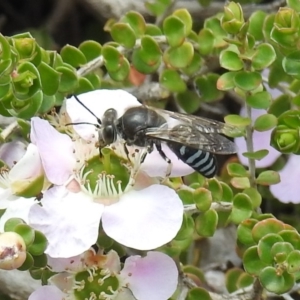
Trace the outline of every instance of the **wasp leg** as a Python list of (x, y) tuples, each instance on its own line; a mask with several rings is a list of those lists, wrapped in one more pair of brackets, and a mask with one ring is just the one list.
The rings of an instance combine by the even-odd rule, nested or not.
[(129, 151), (127, 147), (127, 143), (125, 141), (123, 145), (124, 151), (125, 153), (128, 161), (130, 162), (131, 161), (129, 155)]
[(166, 174), (167, 179), (170, 175), (172, 170), (172, 162), (166, 155), (163, 151), (161, 145), (161, 143), (157, 143), (159, 142), (155, 143), (156, 147), (157, 150), (162, 158), (168, 163), (168, 167), (166, 173)]
[(148, 154), (152, 152), (153, 150), (153, 142), (152, 142), (148, 145), (147, 146), (147, 151), (144, 152), (141, 157), (140, 161), (141, 165), (145, 160)]

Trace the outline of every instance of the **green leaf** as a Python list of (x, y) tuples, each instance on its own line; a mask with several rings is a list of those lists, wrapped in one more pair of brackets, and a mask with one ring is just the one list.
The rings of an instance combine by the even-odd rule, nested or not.
[(248, 177), (233, 177), (230, 181), (230, 182), (232, 185), (234, 187), (238, 189), (242, 189), (249, 188), (250, 186), (250, 182)]
[(278, 117), (283, 113), (281, 112), (287, 111), (291, 109), (290, 98), (290, 96), (285, 94), (280, 96), (272, 102), (272, 103), (268, 111), (269, 114), (272, 114)]
[(148, 64), (144, 62), (145, 57), (142, 49), (137, 49), (133, 51), (132, 60), (132, 62), (137, 71), (138, 71), (145, 74), (150, 74), (156, 72), (159, 67), (161, 64), (161, 58), (159, 58), (157, 62), (153, 64), (152, 62), (148, 63)]
[(233, 206), (232, 211), (230, 216), (230, 220), (235, 223), (238, 224), (240, 223), (251, 216), (253, 211), (252, 203), (250, 198), (247, 194), (239, 193), (234, 196), (233, 201)]
[(32, 255), (34, 262), (34, 267), (37, 268), (46, 268), (48, 262), (47, 257), (47, 255), (43, 253), (44, 254), (42, 254), (38, 256), (36, 256)]
[(211, 209), (197, 216), (195, 222), (195, 228), (197, 232), (200, 236), (206, 237), (213, 236), (217, 227), (218, 221), (218, 215), (216, 211), (212, 209)]
[(258, 243), (262, 237), (263, 238), (266, 235), (270, 233), (274, 233), (276, 234), (280, 232), (280, 231), (284, 229), (284, 223), (274, 218), (269, 218), (259, 222), (253, 227), (252, 234), (254, 241)]
[(25, 119), (29, 119), (35, 115), (36, 115), (40, 108), (43, 100), (43, 95), (42, 91), (39, 91), (24, 103), (23, 107), (12, 106), (12, 109), (8, 109), (8, 111), (11, 115), (16, 117)]
[(81, 43), (78, 48), (84, 54), (87, 61), (90, 61), (100, 56), (102, 51), (102, 46), (98, 42), (90, 40), (88, 40)]
[(236, 126), (242, 127), (247, 126), (251, 124), (251, 122), (250, 118), (244, 117), (242, 117), (238, 115), (226, 115), (224, 119), (226, 123)]
[(145, 63), (151, 66), (156, 64), (157, 62), (161, 60), (162, 54), (161, 50), (157, 42), (152, 37), (148, 36), (143, 36), (141, 39), (141, 48), (139, 52), (140, 57), (143, 61)]
[(259, 275), (259, 278), (262, 285), (265, 288), (270, 292), (272, 292), (276, 294), (282, 294), (289, 291), (293, 286), (295, 282), (293, 276), (287, 273), (286, 271), (280, 272), (275, 268), (273, 267), (267, 267), (263, 269)]
[(247, 246), (251, 246), (255, 244), (255, 242), (252, 235), (252, 231), (253, 227), (257, 224), (258, 221), (254, 219), (247, 219), (243, 221), (238, 225), (237, 232), (238, 241), (243, 244)]
[(200, 300), (198, 299), (205, 300), (212, 300), (212, 299), (209, 294), (205, 289), (198, 287), (190, 289), (187, 295), (186, 300)]
[(257, 109), (268, 109), (272, 101), (272, 97), (271, 96), (268, 92), (264, 91), (263, 91), (251, 95), (246, 98), (246, 103), (251, 107)]
[(254, 159), (256, 160), (260, 160), (267, 156), (269, 153), (269, 151), (265, 149), (261, 149), (263, 150), (259, 150), (254, 152), (246, 152), (242, 153), (242, 155), (248, 158)]
[(230, 293), (232, 293), (237, 290), (237, 283), (239, 276), (245, 272), (241, 269), (237, 268), (232, 268), (226, 272), (225, 283), (227, 290)]
[(217, 82), (219, 77), (219, 75), (212, 73), (205, 75), (196, 77), (195, 82), (196, 86), (199, 91), (201, 96), (201, 100), (205, 101), (206, 102), (212, 101), (216, 101), (222, 98), (223, 98), (223, 93), (218, 90), (216, 86), (217, 86)]
[(299, 233), (295, 230), (283, 230), (279, 232), (279, 235), (282, 236), (282, 237), (284, 241), (289, 243), (296, 249), (300, 249), (300, 237)]
[(145, 5), (146, 9), (150, 11), (154, 16), (158, 16), (162, 15), (171, 4), (172, 3), (171, 0), (158, 0), (160, 1), (150, 2), (145, 2)]
[(43, 98), (42, 103), (39, 109), (39, 113), (41, 114), (45, 114), (49, 112), (55, 105), (56, 99), (56, 95), (48, 96), (44, 94), (43, 93)]
[(0, 35), (0, 45), (1, 49), (0, 56), (2, 61), (6, 60), (11, 59), (11, 50), (10, 45), (6, 37), (4, 37), (1, 33)]
[(278, 242), (273, 245), (269, 254), (269, 257), (271, 253), (271, 255), (274, 259), (274, 260), (277, 264), (284, 263), (285, 263), (286, 260), (288, 256), (294, 249), (292, 245), (290, 243), (281, 241), (283, 242)]
[(245, 271), (251, 275), (258, 276), (265, 267), (268, 265), (261, 261), (258, 255), (257, 246), (252, 246), (246, 250), (243, 256), (243, 263)]
[(125, 16), (121, 18), (121, 22), (128, 23), (133, 30), (136, 36), (138, 37), (142, 36), (145, 32), (146, 28), (146, 23), (144, 17), (139, 13), (135, 11), (128, 11)]
[(45, 94), (49, 96), (54, 95), (58, 90), (60, 78), (60, 73), (42, 61), (38, 67), (40, 74), (42, 89)]
[(187, 67), (182, 69), (181, 71), (187, 75), (191, 76), (198, 72), (200, 72), (199, 71), (201, 67), (203, 62), (201, 57), (198, 53), (194, 53), (194, 55), (191, 62), (190, 63)]
[(232, 71), (238, 71), (242, 69), (244, 65), (242, 59), (240, 58), (238, 53), (229, 50), (225, 50), (221, 52), (220, 57), (220, 65), (225, 69)]
[(163, 55), (163, 59), (166, 64), (171, 66), (174, 68), (186, 68), (191, 62), (193, 58), (194, 53), (194, 49), (193, 45), (189, 42), (184, 42), (179, 46), (175, 48), (169, 48), (165, 51)]
[(161, 85), (165, 88), (172, 92), (178, 92), (176, 93), (184, 92), (186, 89), (186, 85), (184, 81), (181, 78), (178, 72), (174, 70), (168, 69), (164, 69), (160, 76), (160, 78), (159, 80)]
[(205, 29), (201, 29), (199, 33), (198, 38), (199, 53), (202, 55), (207, 55), (211, 53), (213, 49), (214, 45), (215, 38), (211, 30), (207, 29), (203, 28)]
[(126, 48), (130, 49), (134, 47), (136, 40), (136, 36), (134, 30), (128, 24), (124, 23), (115, 23), (112, 27), (110, 32), (113, 39), (115, 41), (120, 44)]
[(235, 86), (234, 78), (236, 74), (236, 72), (227, 72), (223, 74), (218, 78), (217, 85), (217, 87), (219, 90), (226, 91), (233, 89)]
[(191, 216), (187, 214), (183, 214), (183, 221), (180, 229), (177, 234), (175, 238), (175, 240), (184, 240), (188, 238), (193, 235), (194, 231), (194, 220)]
[(265, 18), (267, 14), (265, 12), (258, 10), (260, 11), (254, 11), (251, 15), (249, 19), (249, 27), (248, 32), (254, 37), (256, 41), (265, 39), (264, 38), (263, 31), (263, 29)]
[(261, 132), (269, 130), (273, 128), (277, 125), (277, 117), (271, 114), (265, 114), (260, 116), (255, 120), (254, 125), (254, 129)]
[(17, 269), (21, 271), (26, 271), (30, 269), (31, 268), (32, 268), (34, 261), (30, 253), (26, 252), (26, 257), (25, 261), (22, 266)]
[(223, 193), (222, 186), (218, 180), (214, 178), (212, 178), (207, 180), (207, 189), (211, 191), (214, 201), (221, 201)]
[(280, 182), (280, 176), (278, 172), (273, 171), (269, 170), (271, 171), (265, 171), (259, 174), (258, 178), (256, 180), (257, 184), (264, 185), (269, 185), (276, 184)]
[(299, 271), (300, 269), (300, 252), (299, 250), (295, 250), (290, 253), (289, 254), (287, 258), (288, 268), (288, 270), (286, 270), (290, 273), (294, 273)]
[(253, 208), (260, 207), (262, 201), (262, 197), (260, 193), (257, 190), (257, 189), (251, 187), (244, 190), (243, 193), (247, 194), (250, 198), (252, 203), (252, 206)]
[(252, 67), (256, 70), (262, 70), (269, 67), (275, 60), (276, 58), (276, 53), (272, 45), (270, 44), (263, 43), (259, 45), (258, 46), (254, 55), (252, 59)]
[(259, 256), (262, 261), (267, 264), (270, 265), (273, 263), (274, 259), (274, 258), (271, 254), (271, 250), (274, 244), (281, 242), (283, 242), (283, 241), (282, 237), (277, 234), (271, 233), (269, 233), (260, 239), (257, 250)]
[(176, 100), (181, 108), (183, 108), (186, 113), (188, 114), (192, 114), (196, 112), (200, 107), (201, 104), (199, 96), (196, 93), (196, 92), (189, 90), (187, 90), (185, 91), (176, 95)]
[(14, 230), (17, 226), (21, 224), (25, 224), (24, 220), (20, 218), (11, 218), (7, 220), (4, 225), (4, 232), (7, 232), (14, 231)]
[(108, 71), (109, 74), (112, 79), (118, 82), (124, 81), (124, 80), (128, 78), (130, 70), (130, 64), (129, 62), (125, 57), (120, 64), (118, 69), (113, 71)]
[(166, 37), (168, 42), (171, 47), (175, 47), (179, 46), (184, 42), (186, 35), (186, 27), (183, 21), (179, 18), (175, 16), (169, 16), (164, 20), (163, 25), (163, 31)]
[(44, 234), (39, 231), (36, 230), (35, 233), (35, 237), (33, 243), (29, 246), (27, 250), (33, 255), (37, 256), (42, 255), (45, 251), (47, 247), (48, 242)]
[(191, 16), (188, 10), (184, 8), (182, 8), (174, 11), (172, 15), (177, 17), (184, 23), (185, 27), (185, 35), (188, 36), (191, 32), (193, 24), (193, 21)]
[(282, 61), (282, 65), (284, 70), (287, 74), (292, 76), (298, 79), (300, 79), (300, 58), (299, 60), (300, 51), (298, 50), (285, 56)]
[(109, 45), (105, 45), (102, 49), (102, 54), (104, 58), (105, 62), (105, 65), (108, 70), (109, 71), (113, 72), (118, 70), (120, 66), (120, 63), (123, 61), (124, 57), (115, 47)]
[(27, 247), (33, 243), (35, 235), (35, 232), (29, 225), (25, 224), (19, 224), (15, 226), (14, 231), (15, 232), (19, 234), (23, 239)]
[(163, 35), (161, 29), (157, 26), (153, 24), (146, 24), (146, 26), (145, 35), (154, 36), (158, 36)]
[(234, 78), (235, 85), (241, 89), (245, 91), (251, 91), (256, 89), (261, 85), (262, 81), (261, 74), (257, 72), (250, 72), (244, 71), (241, 71), (237, 72)]
[(75, 89), (78, 83), (78, 80), (75, 68), (73, 71), (68, 68), (65, 66), (60, 66), (62, 67), (57, 67), (56, 69), (60, 74), (61, 72), (61, 78), (59, 86), (59, 92), (67, 93), (70, 92)]
[(204, 188), (197, 188), (193, 193), (193, 199), (195, 203), (198, 210), (202, 212), (206, 211), (210, 208), (212, 201), (212, 195), (210, 191)]
[(299, 1), (295, 0), (287, 0), (286, 3), (287, 1), (287, 6), (293, 9), (297, 12), (300, 12), (300, 5)]
[(177, 192), (179, 196), (183, 203), (183, 205), (187, 205), (194, 204), (193, 192), (189, 190), (183, 189), (179, 189), (181, 190), (177, 190), (179, 191)]
[(69, 64), (75, 68), (80, 66), (86, 64), (86, 59), (84, 55), (80, 50), (75, 47), (70, 45), (67, 45), (63, 47), (60, 53), (62, 58), (64, 62)]
[(231, 163), (227, 164), (227, 171), (230, 176), (241, 177), (247, 177), (248, 175), (248, 173), (244, 166), (238, 163)]

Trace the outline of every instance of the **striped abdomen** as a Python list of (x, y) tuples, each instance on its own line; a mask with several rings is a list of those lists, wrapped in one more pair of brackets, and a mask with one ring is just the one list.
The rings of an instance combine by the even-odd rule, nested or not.
[(202, 151), (198, 149), (191, 148), (187, 146), (180, 144), (176, 143), (168, 142), (168, 145), (172, 151), (176, 154), (178, 158), (191, 167), (197, 172), (208, 178), (214, 177), (217, 171), (217, 164), (215, 156), (211, 153)]

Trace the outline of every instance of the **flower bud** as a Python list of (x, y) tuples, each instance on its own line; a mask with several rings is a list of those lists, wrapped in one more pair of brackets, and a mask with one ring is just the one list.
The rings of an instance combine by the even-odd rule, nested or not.
[(1, 234), (0, 235), (0, 269), (7, 270), (11, 270), (16, 269), (22, 266), (26, 259), (26, 246), (24, 241), (22, 237), (18, 234), (14, 232), (6, 232)]

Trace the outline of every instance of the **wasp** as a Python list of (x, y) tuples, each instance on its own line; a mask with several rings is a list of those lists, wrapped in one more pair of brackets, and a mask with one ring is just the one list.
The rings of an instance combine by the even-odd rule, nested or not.
[[(76, 100), (96, 118), (98, 124), (92, 124), (99, 129), (99, 142), (100, 148), (111, 145), (120, 138), (125, 142), (125, 150), (128, 156), (127, 146), (147, 147), (147, 152), (141, 159), (141, 164), (145, 160), (146, 154), (152, 152), (156, 148), (160, 155), (169, 165), (167, 176), (170, 176), (172, 162), (166, 155), (162, 149), (162, 143), (164, 143), (174, 152), (177, 157), (192, 168), (197, 172), (208, 178), (215, 176), (217, 169), (217, 163), (215, 154), (232, 154), (236, 153), (236, 149), (235, 144), (223, 135), (235, 135), (239, 134), (239, 129), (234, 126), (217, 121), (192, 115), (185, 114), (141, 105), (127, 109), (121, 117), (118, 117), (117, 112), (114, 108), (107, 109), (102, 118), (98, 118), (92, 111), (81, 102), (77, 96), (74, 96)], [(89, 124), (91, 123), (75, 123), (72, 125), (81, 124)]]

